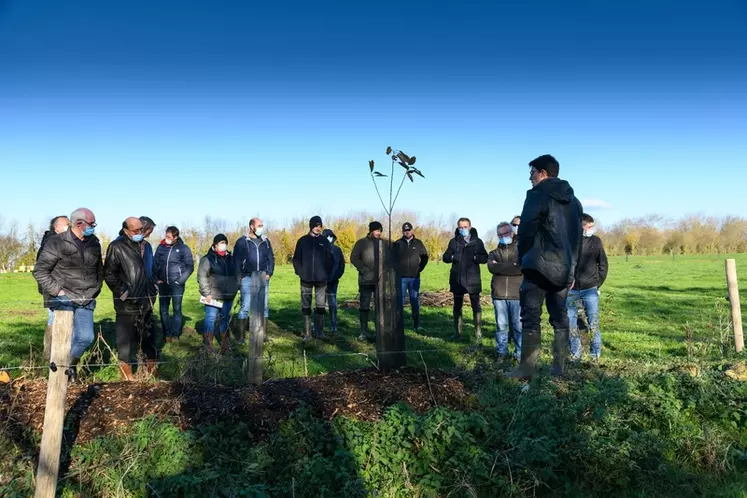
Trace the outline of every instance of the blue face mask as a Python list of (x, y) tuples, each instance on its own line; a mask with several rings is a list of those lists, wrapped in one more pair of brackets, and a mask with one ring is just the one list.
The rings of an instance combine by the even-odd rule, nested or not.
[(470, 229), (468, 228), (459, 228), (459, 232), (462, 237), (467, 237), (470, 233)]
[(133, 235), (132, 240), (138, 243), (142, 241), (144, 239), (144, 235), (142, 234), (135, 234), (137, 235)]
[(95, 228), (90, 226), (85, 226), (87, 227), (83, 230), (82, 235), (85, 237), (89, 237), (93, 235), (95, 231)]
[(513, 238), (510, 236), (506, 237), (500, 237), (499, 239), (499, 243), (503, 245), (508, 245), (512, 243)]

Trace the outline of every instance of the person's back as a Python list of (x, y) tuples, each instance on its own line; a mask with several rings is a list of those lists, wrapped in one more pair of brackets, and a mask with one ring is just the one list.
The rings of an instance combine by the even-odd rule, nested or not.
[(569, 183), (558, 178), (560, 164), (550, 155), (543, 155), (530, 162), (530, 180), (533, 186), (528, 192), (521, 215), (521, 221), (518, 232), (518, 252), (523, 278), (520, 291), (522, 330), (521, 364), (510, 376), (525, 378), (533, 376), (540, 351), (541, 341), (541, 319), (542, 305), (546, 304), (554, 332), (553, 361), (552, 374), (562, 377), (569, 344), (569, 323), (566, 307), (566, 300), (569, 288), (573, 286), (576, 266), (578, 262), (582, 235), (582, 207)]

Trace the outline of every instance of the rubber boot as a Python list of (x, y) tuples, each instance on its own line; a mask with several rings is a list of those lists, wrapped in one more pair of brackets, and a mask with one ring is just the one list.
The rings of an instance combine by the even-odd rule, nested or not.
[(47, 326), (45, 330), (44, 339), (44, 343), (43, 341), (44, 347), (43, 354), (45, 362), (49, 363), (51, 355), (52, 336), (52, 332), (53, 326)]
[(244, 319), (238, 318), (236, 324), (235, 339), (238, 344), (245, 344), (245, 337), (248, 320), (248, 318), (242, 318)]
[(461, 313), (455, 314), (453, 316), (454, 327), (454, 331), (451, 337), (453, 339), (458, 339), (461, 337), (463, 324), (463, 318)]
[(71, 360), (68, 373), (69, 377), (69, 382), (73, 383), (77, 380), (78, 370), (78, 365), (80, 361), (80, 358), (71, 358)]
[(324, 333), (324, 314), (317, 311), (315, 314), (315, 326), (314, 328), (315, 332), (315, 336), (319, 339), (324, 340), (328, 339)]
[(131, 365), (125, 362), (120, 361), (120, 371), (122, 380), (127, 381), (135, 381)]
[(420, 326), (420, 314), (419, 310), (412, 312), (413, 324), (413, 328), (415, 332), (419, 332)]
[(221, 349), (219, 353), (224, 354), (228, 352), (230, 348), (230, 341), (229, 334), (226, 330), (226, 332), (222, 334), (220, 334), (220, 339)]
[(214, 353), (213, 345), (214, 335), (213, 333), (205, 333), (203, 336), (203, 346), (204, 344), (206, 350), (210, 353)]
[(525, 330), (523, 332), (523, 336), (521, 354), (521, 359), (518, 367), (511, 371), (507, 376), (508, 377), (529, 380), (536, 374), (536, 366), (541, 350), (541, 332), (538, 330)]
[(569, 341), (569, 330), (567, 329), (554, 330), (553, 355), (553, 362), (551, 371), (551, 375), (558, 378), (563, 376), (566, 359), (568, 355)]
[(304, 320), (305, 334), (303, 339), (305, 342), (310, 340), (311, 338), (311, 316), (309, 315), (304, 315)]
[(475, 336), (475, 340), (478, 345), (481, 343), (482, 337), (481, 325), (482, 321), (482, 312), (475, 312), (473, 320), (474, 320)]
[(358, 338), (359, 340), (363, 341), (367, 340), (368, 336), (368, 325), (369, 311), (360, 311), (359, 314), (360, 330), (360, 334)]

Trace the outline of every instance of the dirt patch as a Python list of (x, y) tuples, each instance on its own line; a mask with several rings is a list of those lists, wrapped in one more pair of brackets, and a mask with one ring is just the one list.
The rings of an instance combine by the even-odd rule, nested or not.
[[(419, 294), (421, 306), (434, 307), (440, 308), (453, 306), (453, 295), (450, 291), (445, 291), (423, 292)], [(490, 294), (481, 296), (480, 302), (483, 307), (492, 307), (492, 300)], [(353, 299), (342, 304), (341, 307), (346, 308), (359, 308), (359, 299)], [(464, 295), (464, 306), (470, 307), (471, 305), (468, 295)], [(409, 304), (409, 298), (407, 296), (404, 303)]]
[[(152, 383), (126, 382), (71, 386), (68, 392), (67, 403), (66, 439), (79, 444), (114, 431), (148, 415), (170, 416), (183, 428), (233, 421), (246, 423), (255, 438), (263, 438), (303, 402), (309, 405), (316, 415), (332, 419), (335, 415), (344, 415), (363, 420), (377, 420), (387, 407), (399, 401), (405, 401), (417, 411), (424, 411), (438, 404), (457, 409), (470, 409), (473, 401), (461, 381), (438, 370), (430, 371), (430, 390), (424, 372), (406, 368), (386, 374), (370, 369), (340, 372), (309, 378), (295, 378), (269, 381), (258, 387), (236, 388), (165, 382)], [(0, 387), (0, 425), (8, 421), (16, 427), (24, 427), (40, 433), (42, 428), (46, 395), (46, 382), (40, 380)]]

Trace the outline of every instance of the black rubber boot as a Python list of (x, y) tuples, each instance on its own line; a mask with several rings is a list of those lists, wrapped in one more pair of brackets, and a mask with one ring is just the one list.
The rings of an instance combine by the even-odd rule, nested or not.
[(420, 314), (419, 310), (417, 311), (413, 311), (412, 315), (413, 321), (413, 325), (414, 331), (418, 332), (420, 328)]
[(238, 318), (236, 323), (236, 327), (234, 335), (237, 343), (240, 344), (245, 344), (245, 337), (248, 320), (247, 318), (242, 319)]
[(458, 314), (454, 314), (453, 317), (454, 327), (454, 331), (451, 337), (453, 339), (459, 339), (462, 333), (463, 321), (462, 314), (460, 313)]
[(309, 315), (304, 315), (304, 327), (305, 331), (303, 340), (306, 342), (311, 340), (311, 326), (312, 328), (311, 320), (311, 316)]
[(538, 330), (524, 330), (520, 362), (517, 368), (510, 372), (507, 377), (523, 379), (530, 379), (536, 374), (536, 366), (541, 350), (541, 332)]
[(368, 327), (369, 311), (359, 311), (360, 330), (360, 334), (358, 339), (363, 341), (367, 340), (368, 334)]
[(323, 340), (328, 339), (324, 333), (324, 313), (316, 310), (315, 315), (315, 328), (314, 326), (315, 336), (319, 339)]
[(551, 372), (552, 377), (562, 377), (564, 373), (564, 369), (569, 347), (569, 330), (567, 329), (554, 330), (553, 355), (553, 362)]
[(475, 312), (474, 316), (475, 339), (477, 344), (480, 344), (482, 339), (481, 323), (482, 323), (482, 312)]

